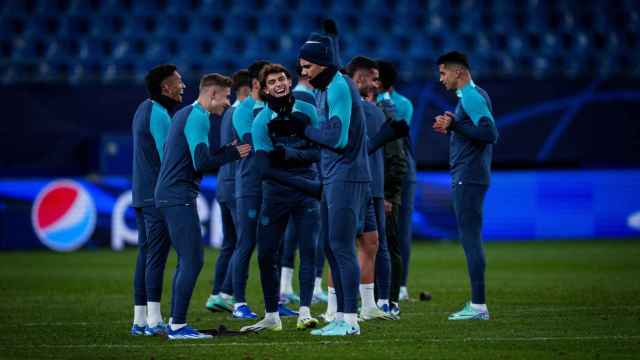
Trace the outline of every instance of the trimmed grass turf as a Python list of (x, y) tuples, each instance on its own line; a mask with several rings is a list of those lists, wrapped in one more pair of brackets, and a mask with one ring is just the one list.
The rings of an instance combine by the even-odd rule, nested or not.
[[(129, 337), (132, 315), (132, 274), (136, 252), (132, 249), (120, 253), (104, 250), (63, 254), (47, 252), (13, 252), (0, 254), (0, 358), (254, 358), (258, 359), (319, 358), (405, 359), (410, 358), (533, 358), (637, 358), (640, 345), (640, 241), (600, 241), (564, 242), (491, 243), (486, 246), (488, 262), (487, 287), (492, 320), (487, 322), (449, 322), (446, 316), (461, 306), (468, 297), (464, 255), (456, 243), (416, 243), (412, 256), (409, 290), (415, 299), (420, 290), (428, 290), (434, 295), (430, 302), (403, 302), (400, 322), (366, 322), (361, 325), (363, 333), (360, 337), (338, 338), (313, 337), (295, 329), (295, 319), (285, 319), (283, 332), (200, 341), (169, 342), (161, 338)], [(207, 249), (205, 265), (193, 297), (189, 314), (190, 324), (203, 328), (223, 324), (234, 330), (250, 322), (230, 320), (226, 314), (213, 314), (205, 310), (204, 304), (210, 290), (211, 275), (217, 252)], [(263, 313), (257, 269), (254, 261), (248, 289), (250, 304), (259, 314)], [(168, 317), (169, 284), (176, 257), (172, 253), (167, 269), (162, 314)], [(314, 305), (315, 316), (324, 310), (324, 306)]]

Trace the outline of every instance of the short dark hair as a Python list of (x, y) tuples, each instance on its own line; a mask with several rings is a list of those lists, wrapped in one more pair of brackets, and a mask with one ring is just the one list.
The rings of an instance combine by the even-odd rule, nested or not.
[(233, 82), (232, 86), (232, 90), (235, 92), (236, 91), (240, 88), (245, 86), (250, 88), (251, 86), (251, 78), (248, 70), (246, 69), (241, 69), (233, 74), (232, 77)]
[(378, 63), (374, 60), (368, 57), (364, 56), (356, 56), (346, 65), (345, 71), (349, 76), (353, 76), (356, 71), (362, 69), (367, 70), (378, 69)]
[(440, 56), (437, 60), (437, 64), (438, 66), (443, 64), (446, 65), (454, 64), (462, 66), (468, 70), (470, 69), (469, 63), (466, 54), (456, 51), (452, 51), (447, 53)]
[(377, 61), (379, 73), (379, 79), (383, 89), (387, 90), (392, 87), (395, 83), (398, 75), (394, 65), (390, 62), (385, 60), (379, 60)]
[(172, 64), (162, 64), (154, 67), (146, 74), (145, 79), (146, 88), (148, 93), (151, 97), (155, 97), (160, 96), (162, 92), (161, 87), (162, 82), (167, 78), (174, 74), (177, 69), (176, 65)]
[(283, 65), (279, 64), (268, 64), (262, 68), (259, 74), (259, 79), (261, 87), (266, 87), (266, 81), (267, 77), (271, 74), (275, 74), (284, 73), (287, 78), (291, 80), (291, 74)]
[(217, 73), (209, 73), (211, 74), (206, 74), (201, 77), (199, 86), (199, 90), (202, 91), (205, 87), (216, 86), (230, 88), (233, 84), (232, 80), (228, 77)]
[(258, 60), (254, 62), (254, 63), (250, 65), (248, 69), (251, 80), (259, 80), (259, 76), (260, 72), (264, 66), (265, 66), (271, 63), (270, 62), (265, 60)]

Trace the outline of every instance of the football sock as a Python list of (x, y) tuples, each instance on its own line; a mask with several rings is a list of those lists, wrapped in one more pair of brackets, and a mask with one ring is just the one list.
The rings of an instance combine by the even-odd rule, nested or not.
[(329, 287), (328, 288), (328, 298), (327, 313), (335, 313), (337, 310), (337, 298), (335, 288)]
[(172, 331), (176, 331), (186, 326), (188, 324), (184, 323), (186, 324), (171, 324), (170, 327)]
[(322, 293), (322, 277), (316, 277), (315, 280), (314, 290), (314, 294), (318, 294)]
[(299, 309), (299, 318), (303, 319), (306, 318), (311, 318), (310, 309), (308, 306), (301, 306)]
[(351, 326), (357, 326), (357, 315), (354, 313), (345, 313), (344, 316), (344, 321), (345, 321)]
[(372, 283), (368, 284), (360, 284), (359, 286), (359, 290), (362, 302), (362, 307), (363, 309), (368, 308), (374, 308), (376, 307), (374, 295), (374, 285), (375, 284)]
[(143, 326), (147, 325), (147, 306), (139, 305), (135, 305), (134, 308), (134, 318), (133, 322), (134, 324), (139, 326)]
[(289, 294), (293, 293), (292, 282), (293, 273), (294, 269), (287, 267), (282, 267), (281, 271), (280, 290), (280, 294)]
[(277, 312), (266, 312), (265, 315), (265, 320), (275, 321), (279, 320), (279, 313)]
[(161, 321), (162, 323), (161, 307), (161, 303), (159, 302), (147, 302), (148, 314), (148, 319), (147, 321), (150, 327), (152, 327), (157, 326)]
[(486, 304), (477, 304), (471, 303), (471, 307), (475, 310), (483, 312), (485, 312), (487, 311), (487, 307)]

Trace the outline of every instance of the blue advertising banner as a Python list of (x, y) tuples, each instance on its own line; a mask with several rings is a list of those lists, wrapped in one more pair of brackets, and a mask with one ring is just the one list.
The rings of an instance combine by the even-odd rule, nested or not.
[[(605, 170), (601, 171), (529, 171), (495, 172), (485, 201), (484, 236), (487, 241), (550, 239), (630, 238), (640, 237), (640, 170)], [(58, 251), (70, 251), (82, 248), (107, 247), (117, 250), (137, 243), (137, 234), (131, 202), (130, 181), (128, 177), (113, 176), (109, 177), (63, 179), (48, 178), (28, 179), (0, 179), (0, 250), (49, 248)], [(415, 238), (440, 239), (455, 239), (457, 235), (451, 203), (450, 176), (445, 172), (422, 172), (418, 177), (413, 224)], [(223, 235), (221, 231), (219, 207), (215, 199), (215, 177), (206, 177), (202, 183), (202, 193), (198, 200), (198, 210), (202, 226), (203, 242), (212, 246), (220, 245)]]

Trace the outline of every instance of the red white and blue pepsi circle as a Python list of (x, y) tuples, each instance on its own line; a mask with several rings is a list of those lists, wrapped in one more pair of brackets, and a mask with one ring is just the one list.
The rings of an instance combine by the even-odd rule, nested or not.
[(35, 232), (41, 241), (48, 247), (57, 251), (72, 251), (81, 247), (94, 232), (96, 219), (96, 209), (93, 199), (82, 185), (72, 180), (57, 180), (50, 183), (38, 194), (32, 209), (32, 221)]

